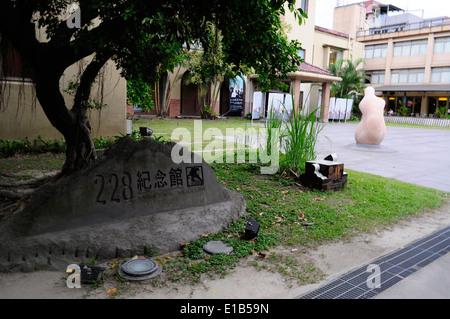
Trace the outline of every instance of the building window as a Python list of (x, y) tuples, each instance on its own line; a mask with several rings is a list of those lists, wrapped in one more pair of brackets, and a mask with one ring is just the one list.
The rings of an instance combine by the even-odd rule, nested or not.
[(431, 81), (433, 83), (450, 83), (450, 67), (445, 67), (441, 68), (432, 68)]
[[(0, 80), (27, 82), (32, 82), (32, 73), (31, 69), (23, 60), (19, 52), (14, 48), (10, 42), (5, 39), (3, 39), (6, 42), (1, 45), (0, 56)], [(0, 34), (0, 43), (2, 38)]]
[(419, 55), (423, 55), (427, 54), (427, 40), (421, 40), (417, 41), (410, 41), (400, 42), (394, 43), (394, 56), (402, 56)]
[(446, 37), (444, 38), (436, 38), (435, 41), (434, 49), (434, 53), (450, 53), (450, 37)]
[(337, 61), (343, 58), (343, 52), (344, 51), (333, 48), (330, 48), (329, 55), (329, 66), (330, 66), (334, 65)]
[(424, 81), (424, 69), (404, 69), (402, 70), (392, 70), (391, 77), (391, 82), (392, 84), (401, 83), (423, 83)]
[(304, 12), (307, 14), (308, 14), (308, 0), (301, 0), (301, 8), (303, 11)]
[(367, 72), (367, 76), (371, 77), (370, 78), (370, 83), (373, 84), (384, 84), (385, 80), (385, 71), (374, 71), (370, 72)]
[(365, 53), (364, 55), (365, 59), (382, 58), (386, 58), (387, 54), (387, 44), (383, 44), (379, 45), (370, 45), (365, 47)]

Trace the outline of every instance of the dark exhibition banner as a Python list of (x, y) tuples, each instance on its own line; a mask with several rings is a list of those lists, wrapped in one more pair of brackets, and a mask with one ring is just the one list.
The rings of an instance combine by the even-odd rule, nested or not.
[(243, 108), (243, 78), (239, 77), (234, 78), (236, 79), (230, 79), (230, 81), (229, 85), (230, 91), (229, 108), (230, 112), (242, 112)]

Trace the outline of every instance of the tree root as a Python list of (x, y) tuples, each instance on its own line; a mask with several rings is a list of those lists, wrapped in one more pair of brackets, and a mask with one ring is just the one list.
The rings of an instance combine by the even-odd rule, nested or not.
[(37, 178), (32, 178), (25, 181), (21, 180), (17, 180), (17, 176), (4, 176), (9, 178), (0, 182), (0, 219), (4, 220), (4, 219), (13, 214), (20, 212), (25, 206), (32, 194), (38, 189), (44, 185), (56, 179), (58, 175), (54, 173)]

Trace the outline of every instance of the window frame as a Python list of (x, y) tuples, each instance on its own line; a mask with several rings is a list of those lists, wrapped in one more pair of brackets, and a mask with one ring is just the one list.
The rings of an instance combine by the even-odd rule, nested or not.
[[(22, 58), (20, 54), (12, 45), (10, 41), (6, 40), (7, 42), (5, 47), (0, 52), (0, 82), (12, 82), (33, 83), (32, 72), (31, 68), (27, 63), (23, 62)], [(11, 74), (4, 74), (3, 63), (3, 54), (10, 55), (8, 62), (13, 64), (13, 68), (7, 70)], [(0, 34), (0, 42), (2, 39), (1, 32)]]
[[(369, 77), (370, 75), (370, 84), (384, 84), (385, 82), (385, 78), (386, 72), (383, 70), (378, 70), (376, 71), (369, 71), (366, 73)], [(376, 81), (373, 80), (376, 79)]]
[[(428, 40), (413, 40), (411, 41), (407, 41), (395, 42), (394, 45), (393, 57), (405, 56), (427, 55)], [(418, 48), (418, 53), (414, 53), (414, 48)]]
[[(441, 37), (439, 38), (435, 38), (434, 49), (433, 53), (434, 52), (436, 54), (446, 53), (450, 53), (450, 37)], [(436, 49), (441, 46), (441, 50)]]
[[(301, 0), (300, 7), (303, 11), (305, 13), (308, 15), (309, 4), (309, 0)], [(304, 7), (305, 5), (305, 9)]]
[[(375, 45), (371, 45), (365, 46), (364, 51), (364, 59), (371, 59), (386, 58), (387, 56), (387, 49), (388, 45), (386, 44), (373, 44)], [(378, 56), (375, 56), (375, 55), (378, 50), (379, 54)]]
[[(450, 67), (436, 67), (431, 69), (431, 83), (450, 83)], [(438, 81), (434, 80), (433, 81), (433, 77), (436, 77), (438, 74), (439, 79)], [(444, 81), (444, 74), (448, 80), (449, 81)]]
[[(396, 69), (391, 71), (391, 84), (410, 84), (415, 83), (417, 84), (424, 83), (424, 79), (425, 69), (419, 68), (415, 68), (413, 69)], [(416, 80), (411, 80), (411, 79), (415, 79)]]

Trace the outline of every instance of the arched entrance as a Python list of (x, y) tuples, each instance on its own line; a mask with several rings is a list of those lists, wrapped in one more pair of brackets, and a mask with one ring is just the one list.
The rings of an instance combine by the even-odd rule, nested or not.
[(220, 97), (220, 109), (219, 111), (220, 115), (224, 115), (228, 113), (229, 111), (230, 94), (229, 87), (229, 80), (227, 79), (225, 79), (221, 86)]
[(196, 116), (200, 115), (200, 111), (198, 95), (198, 85), (190, 83), (186, 83), (186, 80), (189, 74), (188, 70), (183, 76), (181, 86), (181, 103), (180, 108), (181, 106), (180, 114), (190, 116)]

